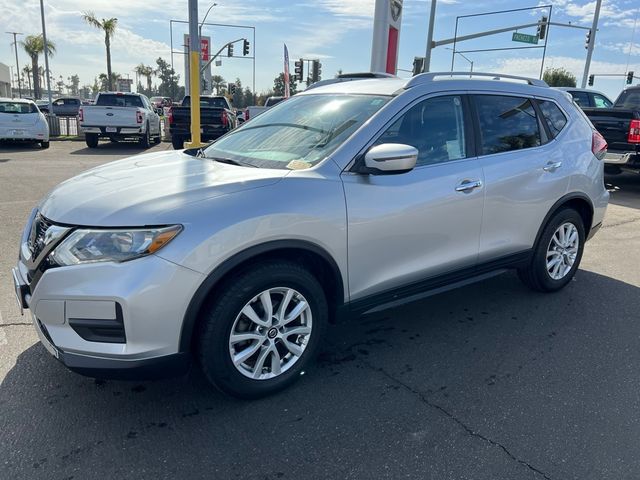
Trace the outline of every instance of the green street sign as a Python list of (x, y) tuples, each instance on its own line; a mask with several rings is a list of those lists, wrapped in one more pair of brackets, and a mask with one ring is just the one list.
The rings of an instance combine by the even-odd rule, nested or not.
[(512, 41), (527, 43), (532, 44), (538, 44), (538, 40), (539, 40), (537, 35), (532, 35), (515, 32), (514, 32), (512, 36)]

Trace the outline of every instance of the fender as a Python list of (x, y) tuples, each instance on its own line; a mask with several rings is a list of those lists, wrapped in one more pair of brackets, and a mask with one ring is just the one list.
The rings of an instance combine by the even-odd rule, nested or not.
[(300, 250), (316, 254), (323, 258), (330, 267), (336, 282), (336, 307), (341, 310), (344, 303), (345, 293), (341, 271), (332, 256), (323, 248), (311, 242), (302, 240), (276, 240), (253, 246), (234, 255), (223, 262), (208, 275), (191, 299), (183, 320), (179, 345), (179, 352), (186, 352), (190, 350), (192, 335), (198, 319), (198, 314), (213, 288), (224, 276), (235, 268), (253, 257), (274, 251), (286, 249)]
[[(588, 196), (580, 192), (572, 192), (565, 195), (555, 202), (544, 218), (537, 233), (533, 246), (534, 250), (537, 245), (544, 229), (551, 217), (566, 203), (571, 200), (578, 199), (586, 201), (589, 206), (592, 216), (594, 212), (593, 204)], [(585, 238), (589, 236), (589, 231), (585, 231)], [(592, 225), (589, 225), (588, 228), (591, 229)], [(585, 225), (585, 230), (587, 229), (587, 225)]]

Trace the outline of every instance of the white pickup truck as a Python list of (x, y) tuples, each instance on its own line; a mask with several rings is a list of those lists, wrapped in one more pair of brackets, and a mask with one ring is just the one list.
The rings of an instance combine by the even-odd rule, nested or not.
[(143, 148), (148, 148), (152, 142), (158, 144), (161, 140), (160, 116), (147, 97), (141, 94), (117, 92), (105, 92), (97, 94), (94, 105), (82, 106), (79, 111), (80, 127), (85, 136), (87, 147), (96, 148), (101, 137), (109, 138), (113, 142), (131, 139), (137, 140)]

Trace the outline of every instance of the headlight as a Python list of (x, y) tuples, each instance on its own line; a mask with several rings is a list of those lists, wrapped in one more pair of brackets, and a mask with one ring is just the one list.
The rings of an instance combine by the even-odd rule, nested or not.
[(70, 234), (51, 254), (51, 260), (60, 266), (75, 265), (75, 264), (110, 261), (115, 262), (123, 262), (154, 253), (171, 241), (183, 228), (179, 225), (169, 227), (150, 229), (125, 229), (103, 230), (79, 229)]

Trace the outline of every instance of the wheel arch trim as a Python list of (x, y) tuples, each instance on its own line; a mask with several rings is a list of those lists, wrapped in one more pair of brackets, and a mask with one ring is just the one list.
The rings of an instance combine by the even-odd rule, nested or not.
[(188, 306), (183, 319), (179, 343), (179, 352), (185, 352), (190, 350), (194, 330), (198, 320), (198, 315), (214, 287), (231, 271), (255, 257), (281, 250), (297, 250), (318, 255), (327, 263), (336, 281), (336, 308), (339, 309), (344, 305), (345, 293), (344, 283), (341, 271), (333, 257), (322, 247), (312, 242), (304, 240), (274, 240), (250, 247), (235, 254), (223, 262), (210, 273), (200, 285), (191, 299)]
[[(555, 202), (549, 210), (543, 220), (538, 230), (533, 247), (534, 248), (538, 245), (541, 235), (552, 216), (560, 210), (566, 204), (574, 200), (580, 200), (586, 202), (589, 207), (591, 216), (592, 217), (591, 222), (593, 222), (594, 207), (592, 201), (586, 194), (579, 192), (572, 192), (565, 195)], [(593, 225), (584, 225), (585, 229), (585, 238), (589, 237), (589, 232)]]

